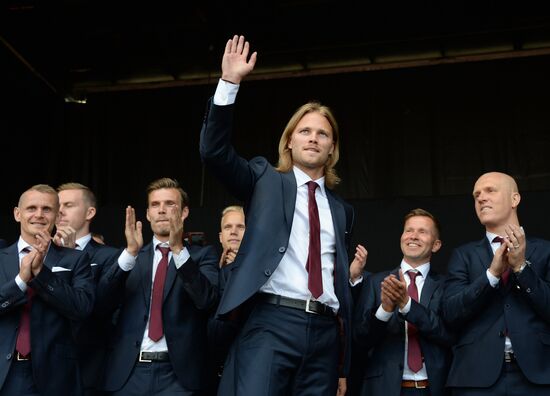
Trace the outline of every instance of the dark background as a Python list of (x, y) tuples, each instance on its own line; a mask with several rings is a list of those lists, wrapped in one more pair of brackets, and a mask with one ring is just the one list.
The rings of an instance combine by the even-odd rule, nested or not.
[[(99, 213), (91, 229), (104, 234), (109, 245), (124, 245), (124, 207), (131, 204), (145, 223), (146, 184), (164, 175), (178, 179), (192, 200), (186, 231), (205, 231), (208, 242), (218, 245), (219, 214), (225, 205), (237, 203), (203, 168), (198, 153), (198, 139), (206, 102), (214, 91), (224, 43), (235, 32), (245, 32), (259, 53), (257, 71), (242, 85), (237, 102), (234, 144), (245, 159), (262, 154), (275, 164), (279, 137), (292, 112), (307, 100), (316, 99), (333, 108), (341, 128), (341, 160), (336, 168), (343, 181), (336, 191), (356, 208), (355, 243), (364, 243), (369, 251), (368, 267), (375, 271), (396, 266), (400, 261), (399, 239), (404, 214), (419, 206), (434, 213), (442, 223), (443, 248), (433, 261), (443, 271), (452, 248), (467, 241), (481, 239), (484, 233), (475, 216), (471, 194), (474, 182), (481, 173), (496, 170), (511, 174), (517, 180), (523, 196), (518, 215), (528, 235), (549, 239), (550, 159), (550, 61), (549, 18), (540, 13), (527, 16), (528, 6), (518, 10), (492, 1), (456, 8), (425, 2), (411, 8), (393, 10), (351, 2), (307, 1), (257, 6), (241, 1), (230, 12), (222, 3), (188, 4), (188, 13), (179, 8), (132, 9), (139, 17), (116, 18), (124, 11), (122, 7), (106, 10), (85, 1), (44, 3), (14, 1), (4, 8), (0, 22), (1, 110), (0, 165), (3, 189), (0, 199), (0, 236), (13, 243), (19, 234), (12, 212), (22, 191), (37, 183), (59, 184), (73, 180), (90, 186), (99, 197)], [(429, 47), (437, 55), (409, 56)], [(247, 8), (252, 13), (249, 21), (235, 10)], [(338, 32), (334, 23), (339, 17), (346, 27)]]

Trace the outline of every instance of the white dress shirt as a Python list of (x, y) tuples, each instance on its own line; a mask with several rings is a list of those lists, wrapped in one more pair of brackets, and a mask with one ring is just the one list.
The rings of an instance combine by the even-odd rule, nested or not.
[[(404, 275), (407, 287), (410, 285), (410, 278), (407, 271), (414, 269), (421, 274), (416, 277), (416, 284), (418, 291), (418, 299), (420, 299), (425, 280), (430, 270), (430, 263), (425, 263), (415, 268), (412, 267), (402, 259), (400, 267)], [(428, 379), (426, 367), (424, 361), (422, 368), (417, 373), (411, 370), (408, 365), (408, 338), (407, 323), (405, 320), (405, 333), (406, 337), (405, 342), (405, 347), (403, 377), (404, 380), (412, 380), (419, 381)], [(380, 304), (375, 316), (380, 320), (385, 322), (389, 321), (393, 313), (385, 311)], [(409, 296), (409, 300), (403, 309), (399, 308), (399, 313), (406, 314), (410, 311), (412, 300)]]

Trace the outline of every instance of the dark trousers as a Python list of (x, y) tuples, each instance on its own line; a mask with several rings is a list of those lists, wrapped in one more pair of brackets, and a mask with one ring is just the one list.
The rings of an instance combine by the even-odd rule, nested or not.
[(219, 396), (288, 396), (292, 395), (307, 396), (336, 396), (338, 380), (338, 370), (340, 346), (338, 322), (336, 318), (312, 314), (296, 309), (258, 302), (251, 313), (230, 350), (224, 369), (218, 393)]
[(36, 388), (33, 379), (31, 360), (28, 361), (13, 361), (4, 383), (0, 391), (0, 396), (40, 396)]
[(505, 363), (499, 378), (494, 385), (488, 388), (452, 388), (452, 396), (541, 396), (550, 396), (550, 385), (539, 385), (529, 382), (522, 372), (516, 362)]
[(181, 386), (173, 370), (170, 362), (157, 362), (145, 363), (137, 362), (128, 380), (122, 388), (118, 391), (110, 393), (114, 396), (143, 396), (147, 395), (164, 396), (176, 395), (187, 396), (194, 396), (199, 395), (199, 391), (191, 391), (186, 389)]
[(430, 388), (420, 388), (422, 389), (414, 388), (401, 388), (401, 396), (429, 396), (431, 395), (429, 389)]

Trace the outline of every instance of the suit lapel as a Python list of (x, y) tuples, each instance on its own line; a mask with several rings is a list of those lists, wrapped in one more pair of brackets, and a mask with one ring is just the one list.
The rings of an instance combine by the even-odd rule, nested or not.
[(62, 249), (58, 247), (52, 242), (51, 242), (48, 249), (44, 263), (44, 265), (50, 269), (50, 270), (60, 261), (61, 255), (59, 250)]
[(150, 306), (149, 305), (151, 296), (152, 280), (153, 256), (153, 245), (152, 243), (147, 246), (141, 250), (138, 256), (135, 270), (139, 270), (139, 275), (141, 279), (142, 285), (143, 294), (146, 308)]
[(475, 247), (475, 251), (478, 256), (480, 260), (480, 264), (484, 270), (488, 269), (493, 258), (493, 253), (490, 245), (486, 237), (477, 243)]
[[(336, 275), (348, 277), (347, 271), (343, 268), (337, 271), (338, 264), (342, 261), (342, 255), (338, 256), (339, 248), (342, 246), (345, 252), (345, 244), (341, 237), (343, 235), (345, 235), (346, 229), (345, 219), (346, 219), (344, 206), (340, 202), (336, 200), (329, 189), (325, 188), (330, 209), (334, 228), (336, 247), (335, 274), (336, 279)], [(349, 263), (345, 263), (346, 266)]]
[[(166, 278), (163, 291), (163, 301), (165, 301), (169, 292), (173, 286), (174, 283), (177, 276), (177, 272), (173, 258), (171, 258), (169, 262)], [(184, 244), (185, 248), (186, 246), (191, 256), (191, 250), (190, 250), (188, 245)]]
[(295, 208), (296, 202), (297, 190), (296, 179), (293, 171), (285, 173), (281, 173), (283, 191), (284, 213), (287, 226), (289, 234), (291, 229)]
[(12, 245), (1, 253), (2, 255), (2, 263), (1, 267), (5, 275), (5, 280), (12, 280), (18, 275), (19, 271), (19, 255), (17, 249), (17, 243)]
[(428, 274), (427, 278), (425, 279), (420, 298), (420, 302), (422, 306), (428, 307), (432, 296), (433, 296), (434, 291), (437, 289), (438, 285), (437, 281), (434, 278), (431, 271)]

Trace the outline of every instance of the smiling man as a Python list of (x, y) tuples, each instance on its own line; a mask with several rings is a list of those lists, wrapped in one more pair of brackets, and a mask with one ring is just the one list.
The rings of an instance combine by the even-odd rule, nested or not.
[(368, 354), (363, 380), (361, 395), (386, 396), (412, 395), (419, 396), (443, 396), (445, 381), (450, 361), (450, 347), (452, 343), (452, 337), (442, 320), (442, 302), (444, 278), (431, 269), (431, 256), (441, 248), (438, 222), (432, 214), (422, 209), (414, 209), (406, 215), (400, 242), (403, 258), (398, 269), (379, 273), (367, 278), (367, 282), (361, 291), (355, 315), (354, 330), (354, 338), (357, 343), (365, 348), (361, 353)]
[(58, 246), (52, 242), (51, 235), (58, 215), (59, 203), (57, 192), (49, 185), (39, 184), (30, 188), (21, 195), (18, 206), (14, 208), (14, 218), (20, 225), (20, 237), (16, 243), (0, 251), (0, 353), (4, 358), (0, 360), (0, 395), (80, 395), (82, 391), (80, 371), (76, 363), (77, 350), (73, 337), (73, 326), (87, 317), (93, 309), (95, 290), (88, 253)]
[(347, 249), (353, 221), (353, 208), (332, 192), (339, 180), (334, 169), (339, 157), (339, 130), (331, 109), (316, 102), (305, 103), (292, 115), (280, 138), (278, 167), (274, 167), (262, 156), (248, 161), (239, 156), (230, 144), (234, 104), (240, 82), (253, 70), (256, 60), (256, 53), (249, 55), (249, 43), (241, 36), (235, 36), (227, 42), (222, 61), (222, 76), (208, 110), (201, 133), (200, 154), (206, 166), (246, 207), (247, 232), (234, 262), (217, 313), (220, 318), (239, 318), (244, 325), (232, 346), (225, 364), (218, 394), (223, 396), (302, 395), (333, 396), (349, 368), (350, 346), (351, 298)]
[(473, 191), (475, 210), (481, 224), (485, 226), (485, 236), (481, 241), (469, 243), (454, 250), (449, 263), (449, 274), (444, 306), (445, 319), (455, 328), (459, 329), (458, 343), (454, 350), (453, 360), (447, 383), (451, 387), (454, 395), (533, 396), (550, 394), (550, 365), (547, 360), (550, 353), (550, 242), (533, 238), (527, 238), (518, 218), (517, 209), (521, 199), (515, 180), (507, 174), (496, 172), (483, 174), (476, 182)]

